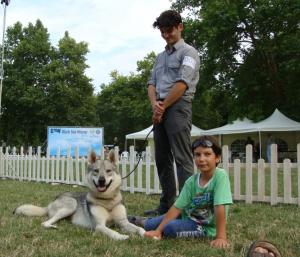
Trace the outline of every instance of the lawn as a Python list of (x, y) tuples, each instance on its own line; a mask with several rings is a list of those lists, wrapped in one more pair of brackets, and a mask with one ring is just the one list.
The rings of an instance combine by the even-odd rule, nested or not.
[[(124, 241), (114, 241), (101, 234), (82, 228), (71, 225), (68, 221), (60, 221), (57, 229), (45, 230), (40, 223), (46, 218), (32, 218), (15, 216), (11, 214), (15, 207), (23, 203), (32, 203), (44, 206), (58, 194), (65, 191), (86, 191), (85, 187), (73, 187), (69, 185), (54, 185), (32, 182), (23, 182), (8, 180), (0, 180), (0, 256), (7, 257), (15, 256), (24, 257), (30, 256), (37, 257), (53, 256), (58, 257), (86, 257), (90, 256), (117, 257), (169, 256), (176, 257), (182, 256), (213, 257), (244, 257), (249, 244), (256, 239), (265, 239), (273, 242), (279, 247), (284, 257), (298, 257), (300, 252), (300, 208), (295, 205), (283, 205), (273, 206), (257, 203), (249, 205), (242, 203), (235, 202), (231, 209), (228, 227), (228, 236), (231, 243), (230, 250), (220, 250), (209, 248), (209, 239), (171, 239), (156, 241), (149, 239), (143, 239), (137, 236), (131, 236), (130, 240)], [(129, 214), (142, 215), (143, 210), (155, 207), (158, 202), (159, 195), (152, 195), (123, 193), (124, 202)]]

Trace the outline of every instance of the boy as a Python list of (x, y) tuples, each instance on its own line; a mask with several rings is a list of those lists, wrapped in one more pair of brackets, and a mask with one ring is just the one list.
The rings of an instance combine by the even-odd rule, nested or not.
[(211, 247), (221, 248), (225, 248), (229, 246), (226, 234), (226, 222), (229, 206), (232, 202), (229, 179), (226, 170), (217, 167), (221, 157), (221, 149), (212, 136), (202, 136), (192, 143), (192, 149), (195, 163), (198, 169), (198, 173), (189, 178), (186, 182), (178, 198), (166, 214), (161, 216), (142, 220), (136, 217), (130, 220), (137, 225), (142, 225), (146, 231), (145, 236), (157, 239), (164, 237), (212, 237), (216, 238), (211, 243)]

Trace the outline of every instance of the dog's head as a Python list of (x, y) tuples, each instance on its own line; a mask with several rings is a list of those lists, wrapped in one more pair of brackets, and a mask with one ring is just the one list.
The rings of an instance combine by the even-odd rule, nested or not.
[(100, 194), (104, 196), (109, 195), (116, 190), (119, 190), (121, 183), (121, 177), (117, 172), (117, 168), (114, 151), (113, 150), (108, 153), (108, 159), (104, 160), (100, 160), (96, 158), (96, 154), (93, 152), (90, 154), (89, 159), (87, 171), (87, 186), (95, 193)]

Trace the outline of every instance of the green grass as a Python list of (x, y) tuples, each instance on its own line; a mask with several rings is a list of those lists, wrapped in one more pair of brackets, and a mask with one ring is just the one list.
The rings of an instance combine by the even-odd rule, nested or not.
[[(65, 191), (86, 191), (84, 187), (73, 187), (69, 185), (59, 185), (53, 186), (45, 183), (23, 182), (8, 180), (0, 180), (0, 256), (10, 257), (14, 256), (25, 257), (29, 256), (38, 257), (50, 256), (61, 257), (86, 257), (91, 256), (138, 257), (149, 256), (162, 257), (168, 256), (177, 257), (181, 256), (214, 257), (244, 257), (250, 243), (257, 239), (263, 239), (270, 240), (278, 246), (284, 257), (299, 257), (300, 249), (299, 243), (300, 237), (300, 208), (295, 205), (283, 205), (271, 206), (267, 204), (253, 204), (235, 203), (231, 208), (227, 231), (231, 246), (228, 250), (213, 249), (209, 247), (209, 239), (169, 239), (158, 241), (132, 236), (128, 241), (114, 241), (101, 234), (79, 227), (72, 225), (67, 221), (58, 222), (58, 230), (44, 229), (40, 224), (46, 218), (30, 218), (11, 215), (14, 208), (23, 203), (31, 203), (45, 206), (50, 201), (58, 194)], [(129, 214), (143, 215), (143, 210), (155, 207), (158, 202), (159, 195), (152, 195), (123, 193), (124, 202)]]

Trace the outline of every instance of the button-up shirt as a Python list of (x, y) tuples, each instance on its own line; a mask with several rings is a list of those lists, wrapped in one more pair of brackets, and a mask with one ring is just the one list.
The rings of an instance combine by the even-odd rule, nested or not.
[(165, 50), (157, 56), (148, 85), (152, 85), (156, 87), (157, 98), (163, 99), (167, 96), (169, 92), (176, 82), (182, 82), (187, 85), (187, 89), (183, 95), (182, 98), (187, 101), (191, 102), (194, 96), (196, 90), (196, 86), (199, 80), (199, 68), (200, 62), (198, 52), (191, 46), (185, 43), (183, 39), (181, 39), (170, 49), (166, 46)]

